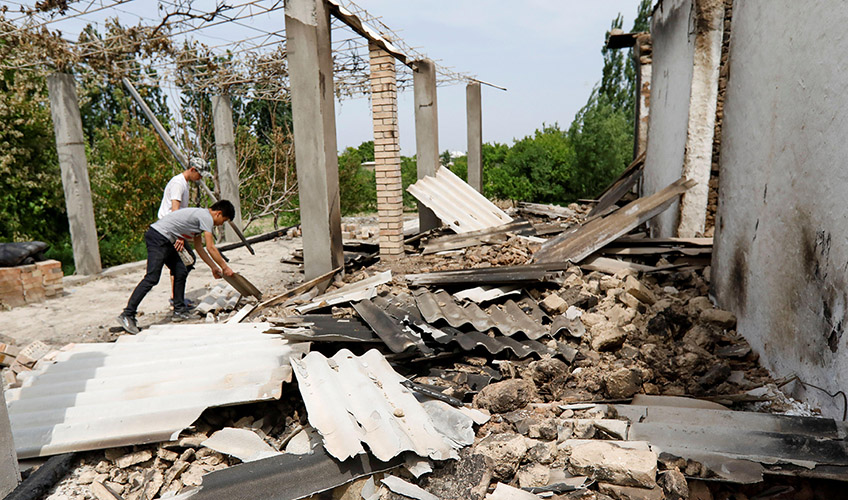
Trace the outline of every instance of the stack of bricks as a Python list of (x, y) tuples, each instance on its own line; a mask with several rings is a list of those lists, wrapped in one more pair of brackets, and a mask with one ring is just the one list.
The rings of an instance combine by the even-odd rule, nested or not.
[(63, 275), (60, 262), (55, 260), (47, 260), (35, 264), (6, 268), (0, 268), (0, 304), (10, 307), (14, 307), (31, 303), (41, 302), (48, 298), (61, 295), (63, 291), (62, 279)]
[(393, 57), (372, 43), (370, 47), (370, 71), (372, 115), (374, 133), (375, 165), (380, 241), (380, 254), (383, 259), (397, 258), (403, 254), (403, 197), (397, 115), (397, 91), (395, 62)]

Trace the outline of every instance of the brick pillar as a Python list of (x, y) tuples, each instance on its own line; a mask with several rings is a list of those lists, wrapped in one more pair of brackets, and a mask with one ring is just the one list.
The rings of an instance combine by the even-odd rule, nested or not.
[(400, 153), (398, 133), (396, 72), (394, 57), (372, 43), (369, 47), (370, 51), (370, 70), (372, 117), (374, 137), (376, 183), (377, 189), (377, 202), (380, 232), (380, 254), (382, 259), (391, 259), (403, 255), (403, 208)]

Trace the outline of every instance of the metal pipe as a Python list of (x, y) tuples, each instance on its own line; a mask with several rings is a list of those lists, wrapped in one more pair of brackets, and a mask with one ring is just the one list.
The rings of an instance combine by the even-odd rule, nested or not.
[[(122, 81), (147, 118), (151, 123), (172, 154), (184, 169), (189, 168), (188, 158), (181, 152), (177, 145), (169, 135), (166, 130), (140, 95), (129, 80), (123, 76)], [(237, 235), (242, 241), (251, 254), (255, 256), (255, 252), (247, 241), (243, 233), (234, 221), (229, 221), (230, 226)], [(195, 183), (202, 188), (213, 203), (218, 202), (217, 198), (204, 182), (201, 180)]]

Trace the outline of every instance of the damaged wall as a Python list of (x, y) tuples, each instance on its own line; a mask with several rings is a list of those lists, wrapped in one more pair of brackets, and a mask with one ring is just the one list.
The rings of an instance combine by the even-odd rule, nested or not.
[[(737, 2), (734, 11), (729, 74), (722, 139), (719, 200), (713, 268), (713, 289), (720, 306), (738, 314), (738, 328), (776, 377), (796, 373), (800, 379), (831, 391), (848, 391), (848, 337), (842, 334), (848, 318), (846, 303), (848, 256), (848, 223), (843, 186), (848, 185), (848, 171), (844, 168), (848, 127), (848, 104), (844, 97), (847, 68), (848, 39), (842, 28), (848, 20), (843, 1), (834, 0), (776, 0), (769, 2)], [(821, 407), (827, 415), (841, 418), (844, 404), (815, 389), (795, 395)]]
[(649, 134), (643, 190), (645, 195), (653, 194), (683, 175), (696, 181), (697, 185), (684, 195), (679, 203), (652, 221), (652, 235), (657, 236), (679, 236), (692, 237), (703, 233), (705, 222), (712, 154), (724, 14), (724, 0), (663, 0), (656, 5), (652, 18), (653, 64)]

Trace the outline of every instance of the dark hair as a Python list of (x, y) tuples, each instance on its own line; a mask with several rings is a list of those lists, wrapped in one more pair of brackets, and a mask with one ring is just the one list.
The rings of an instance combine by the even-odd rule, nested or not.
[(210, 210), (215, 211), (220, 211), (224, 217), (225, 217), (229, 220), (234, 220), (235, 216), (235, 209), (233, 205), (230, 201), (226, 200), (219, 200), (210, 207)]

